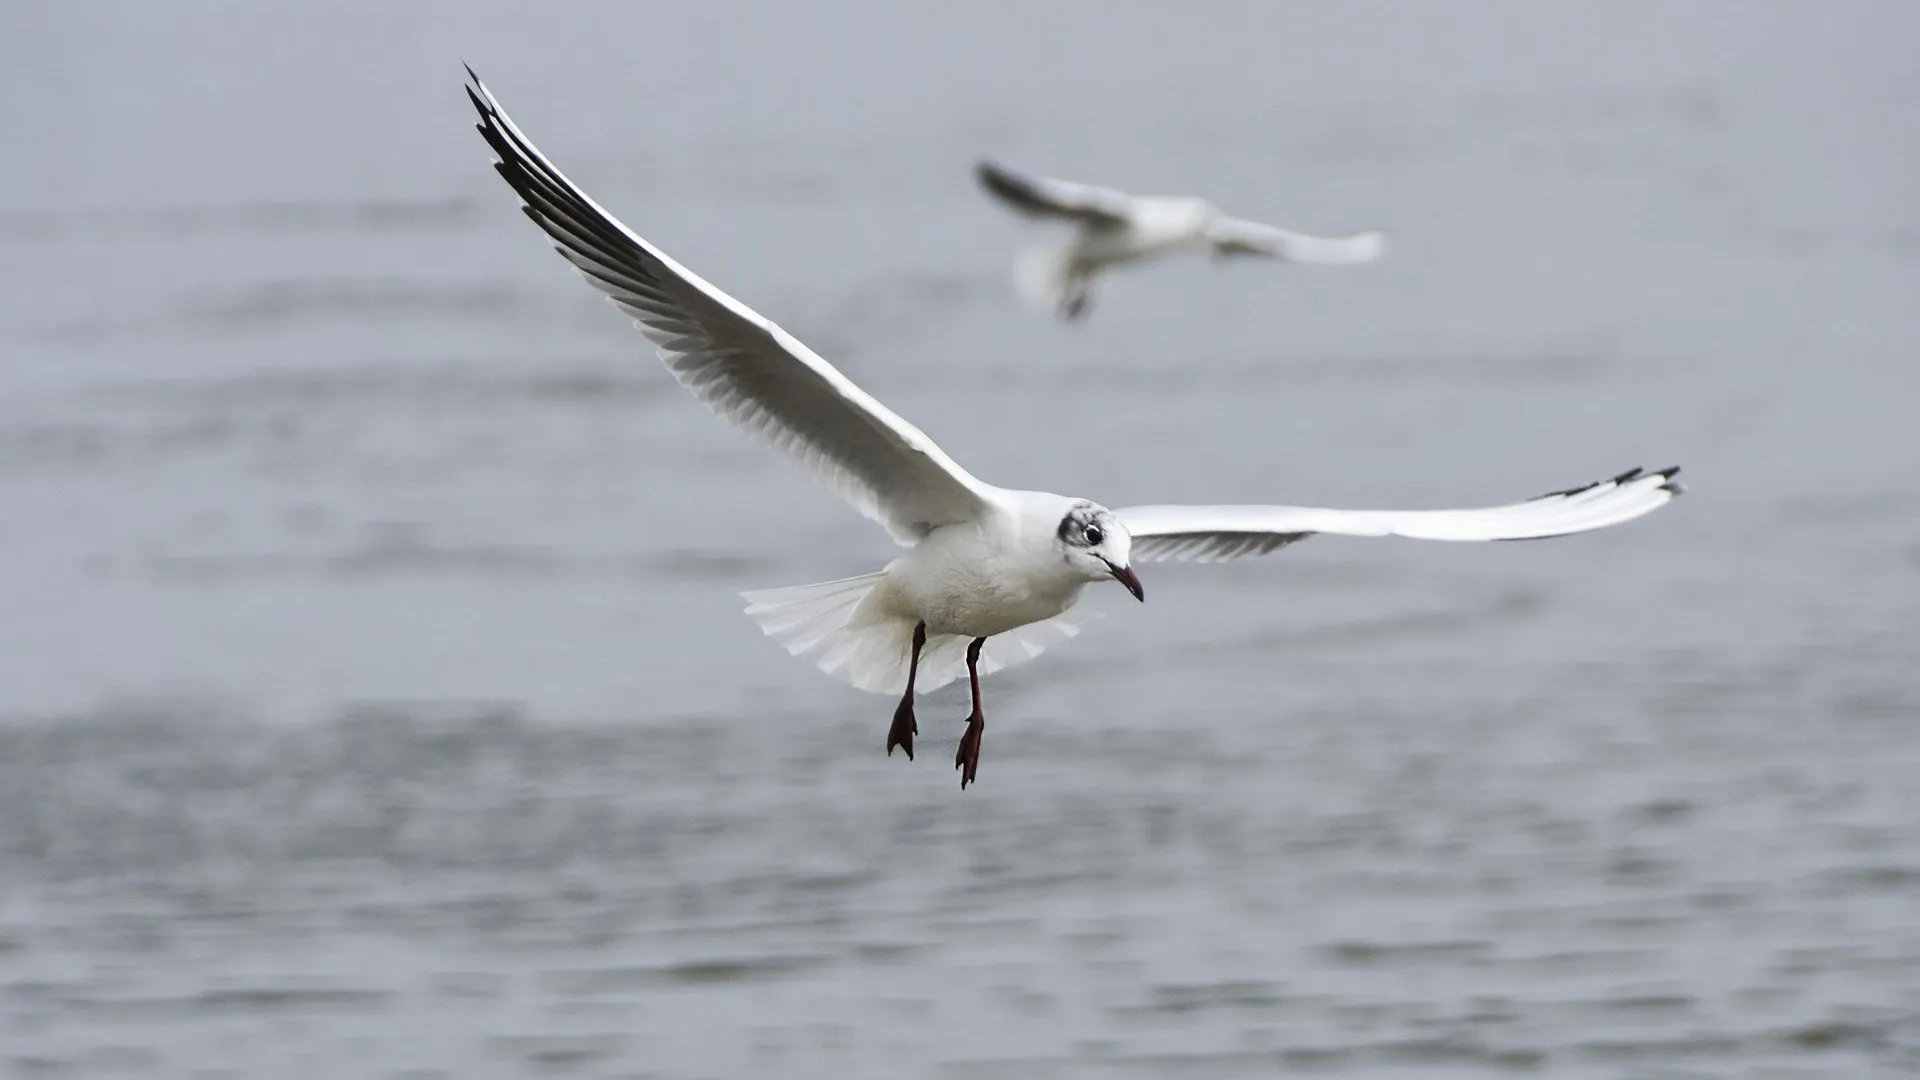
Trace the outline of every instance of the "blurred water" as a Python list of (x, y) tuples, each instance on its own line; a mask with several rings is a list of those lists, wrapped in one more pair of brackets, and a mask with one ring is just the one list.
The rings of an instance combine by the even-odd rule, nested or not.
[[(0, 598), (0, 1066), (19, 1075), (890, 1077), (1263, 1076), (1882, 1077), (1920, 1071), (1920, 443), (1907, 418), (1920, 387), (1917, 10), (1906, 4), (1047, 5), (523, 5), (473, 1), (398, 5), (31, 3), (0, 8), (0, 271)], [(995, 722), (978, 787), (962, 796), (943, 760), (963, 711), (947, 693), (922, 708), (928, 752), (912, 765), (879, 754), (889, 708), (782, 656), (739, 614), (735, 591), (867, 571), (890, 556), (885, 536), (682, 398), (628, 327), (549, 254), (491, 171), (458, 85), (469, 59), (559, 164), (647, 236), (812, 343), (987, 479), (1100, 499), (1449, 506), (1519, 497), (1640, 465), (1685, 464), (1693, 494), (1648, 522), (1553, 544), (1459, 546), (1322, 539), (1234, 567), (1164, 567), (1084, 637), (989, 685)], [(1006, 272), (1026, 233), (970, 186), (978, 155), (1138, 190), (1202, 191), (1233, 210), (1305, 229), (1391, 228), (1391, 260), (1359, 271), (1170, 264), (1111, 280), (1089, 325), (1064, 327), (1016, 308)]]

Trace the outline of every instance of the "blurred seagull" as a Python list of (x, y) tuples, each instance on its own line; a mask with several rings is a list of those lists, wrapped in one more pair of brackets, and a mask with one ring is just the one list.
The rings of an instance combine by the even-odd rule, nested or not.
[(1215, 561), (1267, 553), (1317, 532), (1466, 541), (1531, 539), (1575, 533), (1622, 523), (1664, 506), (1681, 491), (1672, 470), (1638, 471), (1511, 505), (1471, 510), (1351, 511), (1280, 506), (1144, 506), (1113, 511), (1086, 499), (992, 486), (970, 475), (918, 429), (888, 409), (787, 332), (685, 268), (611, 216), (563, 175), (519, 130), (469, 68), (479, 130), (499, 159), (495, 168), (523, 200), (523, 209), (586, 278), (635, 320), (673, 376), (698, 399), (761, 443), (796, 459), (909, 550), (875, 573), (836, 581), (745, 594), (747, 613), (790, 652), (865, 691), (901, 695), (885, 744), (913, 754), (915, 690), (932, 690), (965, 674), (971, 679), (972, 710), (955, 758), (963, 789), (976, 778), (984, 726), (979, 676), (1038, 655), (1052, 640), (1079, 632), (1074, 607), (1086, 585), (1111, 579), (1144, 600), (1135, 561)]
[(1006, 205), (1027, 218), (1074, 223), (1076, 236), (1064, 246), (1036, 248), (1022, 254), (1015, 266), (1015, 282), (1030, 301), (1056, 309), (1066, 319), (1077, 319), (1089, 312), (1093, 279), (1110, 268), (1185, 251), (1210, 250), (1217, 257), (1248, 255), (1316, 265), (1352, 265), (1375, 261), (1386, 251), (1385, 233), (1373, 230), (1333, 239), (1313, 236), (1227, 216), (1203, 199), (1179, 196), (1134, 196), (1120, 191), (1021, 173), (990, 161), (980, 161), (975, 169), (980, 185)]

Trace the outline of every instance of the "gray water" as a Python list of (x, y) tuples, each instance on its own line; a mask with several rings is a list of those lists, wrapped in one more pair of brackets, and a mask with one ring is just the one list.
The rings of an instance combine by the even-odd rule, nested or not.
[[(1912, 4), (1127, 4), (809, 5), (30, 3), (0, 7), (0, 506), (0, 1067), (21, 1076), (606, 1077), (1889, 1077), (1920, 1072), (1920, 571), (1920, 75)], [(867, 571), (891, 556), (882, 533), (683, 398), (633, 331), (550, 253), (492, 172), (459, 87), (468, 59), (561, 166), (650, 239), (807, 340), (986, 479), (1100, 499), (1446, 506), (1505, 501), (1620, 471), (1682, 463), (1693, 492), (1652, 519), (1557, 543), (1473, 546), (1324, 538), (1230, 567), (1149, 567), (1147, 606), (1105, 589), (1108, 618), (1038, 662), (990, 681), (982, 781), (963, 795), (947, 762), (965, 706), (948, 691), (923, 704), (920, 761), (881, 755), (891, 704), (829, 680), (760, 639), (734, 593)], [(980, 156), (1139, 190), (1190, 191), (1299, 229), (1391, 229), (1391, 258), (1360, 270), (1168, 263), (1109, 281), (1089, 324), (1064, 326), (1017, 307), (1007, 269), (1029, 234), (971, 186)]]

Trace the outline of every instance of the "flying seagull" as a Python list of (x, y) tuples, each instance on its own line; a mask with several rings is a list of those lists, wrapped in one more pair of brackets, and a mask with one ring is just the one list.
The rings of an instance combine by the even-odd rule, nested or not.
[(1093, 279), (1110, 268), (1185, 251), (1210, 251), (1216, 256), (1261, 256), (1304, 264), (1349, 265), (1375, 261), (1386, 251), (1383, 232), (1369, 231), (1334, 238), (1317, 237), (1227, 216), (1203, 199), (1180, 196), (1135, 196), (1120, 191), (1022, 173), (990, 161), (979, 161), (975, 170), (982, 187), (1024, 217), (1070, 223), (1076, 227), (1073, 238), (1063, 246), (1035, 248), (1023, 254), (1014, 267), (1016, 284), (1031, 301), (1054, 309), (1067, 319), (1079, 319), (1090, 310)]
[(469, 68), (478, 128), (499, 159), (495, 168), (523, 200), (523, 209), (588, 281), (637, 321), (671, 374), (698, 399), (752, 437), (802, 463), (908, 550), (878, 572), (836, 581), (744, 594), (749, 615), (787, 650), (865, 691), (901, 695), (885, 744), (912, 756), (917, 727), (913, 695), (968, 675), (973, 706), (955, 758), (963, 789), (976, 778), (984, 727), (979, 677), (1039, 654), (1052, 640), (1079, 632), (1073, 608), (1087, 585), (1111, 579), (1144, 600), (1135, 561), (1176, 560), (1214, 561), (1267, 553), (1316, 532), (1458, 540), (1518, 540), (1563, 535), (1618, 524), (1650, 513), (1680, 493), (1674, 470), (1638, 471), (1507, 506), (1468, 510), (1354, 511), (1277, 506), (1143, 506), (1114, 511), (1086, 499), (994, 486), (972, 476), (918, 429), (864, 391), (792, 335), (687, 269), (609, 214), (564, 176), (523, 134)]

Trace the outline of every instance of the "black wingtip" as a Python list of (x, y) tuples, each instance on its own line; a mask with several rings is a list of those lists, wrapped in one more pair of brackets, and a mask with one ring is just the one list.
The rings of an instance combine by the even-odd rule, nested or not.
[(484, 133), (493, 125), (494, 113), (490, 105), (473, 86), (464, 87), (470, 101), (480, 117), (475, 126)]
[(463, 67), (470, 81), (469, 93), (478, 95), (482, 97), (490, 96), (485, 89), (485, 83), (471, 66), (463, 61)]
[(476, 110), (487, 124), (491, 124), (497, 117), (498, 111), (485, 87), (484, 83), (470, 65), (462, 63), (471, 82), (463, 87)]
[(1569, 497), (1588, 491), (1605, 481), (1596, 481), (1548, 492), (1534, 497), (1527, 501), (1539, 501), (1558, 498)]
[(1680, 466), (1672, 466), (1657, 471), (1651, 475), (1658, 476), (1662, 481), (1661, 488), (1676, 497), (1685, 493), (1687, 489), (1684, 484), (1674, 479), (1681, 470)]
[(975, 172), (978, 181), (990, 187), (1020, 187), (1026, 183), (1021, 173), (992, 158), (982, 157), (976, 161)]
[(1617, 486), (1656, 476), (1662, 481), (1661, 487), (1677, 495), (1685, 489), (1671, 478), (1679, 472), (1679, 467), (1675, 466), (1649, 473), (1637, 465), (1606, 480), (1588, 483), (1539, 495), (1528, 501), (1537, 501), (1575, 496), (1589, 491), (1603, 484), (1609, 484)]

